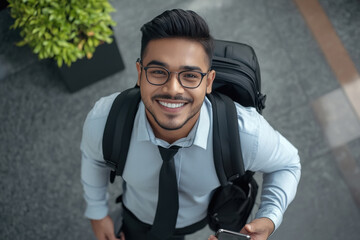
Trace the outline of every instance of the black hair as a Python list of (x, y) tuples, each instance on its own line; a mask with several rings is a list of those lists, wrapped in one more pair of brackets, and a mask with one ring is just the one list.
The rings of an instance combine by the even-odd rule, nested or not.
[(211, 67), (211, 65), (214, 46), (214, 42), (212, 37), (210, 34), (209, 28), (207, 24), (203, 18), (193, 11), (190, 10), (175, 9), (171, 10), (168, 10), (153, 19), (149, 22), (145, 24), (141, 27), (142, 36), (141, 45), (141, 58), (143, 58), (144, 53), (148, 44), (151, 40), (166, 38), (172, 38), (176, 37), (187, 38), (199, 42), (203, 47), (209, 59), (209, 63)]

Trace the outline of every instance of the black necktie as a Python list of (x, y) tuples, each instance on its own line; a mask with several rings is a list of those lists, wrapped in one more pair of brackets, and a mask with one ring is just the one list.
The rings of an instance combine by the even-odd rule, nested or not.
[(168, 149), (159, 146), (159, 149), (163, 162), (160, 172), (159, 183), (159, 189), (158, 200), (155, 218), (149, 235), (149, 239), (166, 239), (172, 236), (174, 232), (178, 213), (179, 206), (178, 197), (178, 190), (176, 174), (175, 169), (174, 156), (180, 147), (174, 146)]

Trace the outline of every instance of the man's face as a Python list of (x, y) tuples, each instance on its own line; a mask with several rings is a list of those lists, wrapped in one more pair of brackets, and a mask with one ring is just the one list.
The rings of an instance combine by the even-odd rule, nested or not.
[(150, 84), (146, 79), (145, 70), (141, 67), (140, 63), (137, 63), (138, 77), (137, 83), (140, 87), (142, 100), (146, 108), (146, 115), (155, 132), (160, 128), (163, 130), (180, 130), (189, 131), (195, 123), (199, 116), (201, 107), (206, 93), (210, 93), (215, 75), (214, 71), (209, 72), (209, 60), (202, 45), (196, 41), (180, 38), (169, 38), (149, 41), (142, 62), (143, 67), (164, 67), (171, 72), (178, 72), (193, 69), (209, 74), (204, 76), (200, 86), (194, 89), (185, 88), (178, 82), (178, 73), (171, 73), (169, 79), (164, 85), (158, 86)]

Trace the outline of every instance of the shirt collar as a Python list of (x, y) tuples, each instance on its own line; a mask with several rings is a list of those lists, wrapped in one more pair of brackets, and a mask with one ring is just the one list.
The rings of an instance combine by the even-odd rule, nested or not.
[(207, 146), (210, 129), (211, 113), (212, 115), (211, 104), (206, 97), (205, 100), (200, 110), (200, 115), (198, 120), (193, 128), (190, 132), (187, 137), (178, 140), (172, 144), (170, 144), (165, 141), (161, 139), (156, 138), (146, 116), (145, 107), (142, 101), (140, 102), (139, 107), (135, 121), (134, 131), (137, 131), (137, 141), (149, 141), (156, 145), (159, 145), (166, 148), (175, 145), (182, 147), (189, 147), (193, 145), (200, 147), (206, 150)]

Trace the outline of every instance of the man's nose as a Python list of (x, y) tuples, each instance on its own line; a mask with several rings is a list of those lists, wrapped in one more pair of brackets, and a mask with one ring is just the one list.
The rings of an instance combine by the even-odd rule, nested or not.
[(180, 83), (179, 79), (178, 78), (178, 73), (170, 73), (169, 79), (168, 80), (165, 84), (163, 88), (164, 88), (164, 91), (168, 92), (170, 94), (175, 94), (181, 93), (185, 90), (184, 89)]

